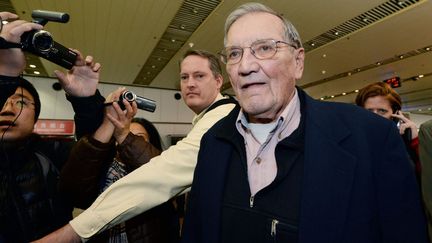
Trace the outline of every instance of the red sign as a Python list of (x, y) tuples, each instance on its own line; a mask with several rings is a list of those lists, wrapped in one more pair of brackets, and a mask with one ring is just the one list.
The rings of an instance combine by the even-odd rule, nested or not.
[(43, 135), (74, 135), (75, 131), (75, 125), (73, 120), (61, 120), (43, 119), (39, 119), (35, 125), (34, 128), (34, 132)]
[(393, 88), (397, 88), (402, 86), (401, 85), (400, 78), (398, 77), (394, 77), (390, 78), (386, 80), (382, 81), (388, 84)]

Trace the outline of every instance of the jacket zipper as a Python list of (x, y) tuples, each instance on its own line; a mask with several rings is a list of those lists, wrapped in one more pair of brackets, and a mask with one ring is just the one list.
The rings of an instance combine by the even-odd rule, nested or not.
[(278, 220), (274, 219), (273, 218), (271, 225), (271, 232), (270, 232), (272, 237), (275, 237), (276, 235), (277, 229), (277, 225), (279, 222)]
[(250, 199), (250, 208), (253, 208), (254, 204), (254, 196), (251, 196)]

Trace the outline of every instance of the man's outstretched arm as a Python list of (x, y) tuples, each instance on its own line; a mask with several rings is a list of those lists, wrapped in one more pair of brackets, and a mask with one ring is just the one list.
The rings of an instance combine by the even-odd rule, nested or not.
[(78, 234), (74, 231), (70, 224), (68, 224), (63, 227), (44, 237), (38, 240), (34, 241), (35, 243), (48, 242), (60, 242), (59, 239), (61, 239), (61, 242), (76, 243), (80, 243), (81, 239)]

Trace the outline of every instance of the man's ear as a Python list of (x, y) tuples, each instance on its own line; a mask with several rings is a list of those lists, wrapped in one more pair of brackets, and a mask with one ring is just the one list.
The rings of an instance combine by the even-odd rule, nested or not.
[(296, 50), (295, 64), (296, 64), (295, 76), (296, 80), (302, 79), (301, 78), (303, 73), (304, 67), (304, 65), (305, 53), (303, 48), (300, 48)]
[(216, 80), (218, 89), (220, 90), (223, 84), (223, 79), (222, 75), (218, 74), (215, 79)]

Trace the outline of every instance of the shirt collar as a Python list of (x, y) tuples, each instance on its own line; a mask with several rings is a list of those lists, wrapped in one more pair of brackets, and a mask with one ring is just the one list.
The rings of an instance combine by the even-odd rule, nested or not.
[[(299, 124), (301, 114), (300, 109), (300, 102), (298, 94), (297, 89), (294, 89), (294, 96), (286, 107), (276, 120), (277, 121), (277, 125), (275, 129), (281, 129), (282, 133), (286, 133), (286, 131), (293, 131), (292, 127), (297, 128)], [(236, 122), (236, 127), (240, 134), (244, 135), (245, 131), (250, 128), (248, 120), (243, 109), (241, 109), (238, 115)], [(291, 130), (286, 128), (291, 127)], [(285, 135), (284, 137), (289, 135)]]
[(197, 115), (195, 115), (192, 121), (192, 126), (194, 126), (204, 115), (209, 107), (214, 103), (219, 100), (224, 99), (224, 95), (223, 97), (219, 92), (218, 94), (213, 102), (205, 109), (200, 113)]

